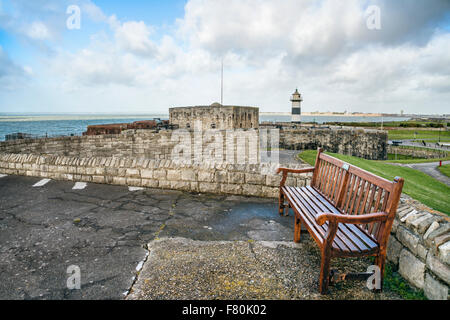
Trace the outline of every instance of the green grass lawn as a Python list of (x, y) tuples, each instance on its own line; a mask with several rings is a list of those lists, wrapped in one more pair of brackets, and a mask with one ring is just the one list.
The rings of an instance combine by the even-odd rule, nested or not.
[[(337, 158), (387, 179), (392, 180), (397, 176), (403, 177), (405, 181), (403, 192), (411, 197), (436, 210), (450, 215), (450, 203), (449, 199), (450, 191), (450, 187), (431, 177), (417, 170), (405, 167), (391, 165), (381, 161), (366, 160), (361, 158), (332, 153), (327, 153)], [(314, 165), (317, 152), (316, 150), (307, 150), (299, 153), (299, 158), (312, 165)], [(404, 160), (408, 162), (413, 160)]]
[(404, 164), (415, 163), (421, 163), (434, 162), (445, 161), (450, 160), (450, 157), (445, 157), (447, 158), (428, 159), (417, 159), (399, 160), (387, 160), (384, 162), (395, 163), (400, 163)]
[(393, 153), (388, 153), (388, 160), (427, 160), (423, 158), (414, 157), (410, 155), (398, 154), (397, 155)]
[[(439, 134), (439, 131), (427, 130), (421, 130), (388, 130), (388, 140), (396, 140), (413, 139), (422, 140), (431, 139), (434, 141), (438, 141), (440, 135), (441, 142), (450, 142), (450, 131), (442, 130)], [(418, 133), (414, 136), (415, 131)]]
[[(450, 160), (450, 152), (446, 151), (434, 151), (442, 156), (439, 158), (432, 158), (428, 159), (422, 158), (413, 158), (412, 156), (408, 156), (397, 154), (397, 160), (393, 160), (395, 159), (395, 154), (388, 154), (388, 162), (393, 163), (401, 163), (405, 164), (408, 163), (415, 163), (436, 162)], [(423, 147), (411, 146), (397, 146), (396, 148), (404, 149), (409, 150), (430, 150), (428, 149)]]
[(444, 165), (440, 167), (438, 167), (439, 171), (445, 175), (450, 178), (450, 164), (446, 164), (448, 165)]

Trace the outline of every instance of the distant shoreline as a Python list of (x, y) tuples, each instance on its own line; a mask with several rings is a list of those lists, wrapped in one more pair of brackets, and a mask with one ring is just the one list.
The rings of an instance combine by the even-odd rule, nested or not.
[[(403, 117), (405, 116), (397, 115), (384, 115), (380, 113), (355, 113), (349, 114), (343, 113), (321, 112), (315, 113), (317, 112), (302, 112), (301, 116), (326, 116), (347, 117), (381, 117), (385, 116), (392, 117)], [(261, 112), (258, 114), (265, 116), (289, 116), (292, 114), (288, 112)]]

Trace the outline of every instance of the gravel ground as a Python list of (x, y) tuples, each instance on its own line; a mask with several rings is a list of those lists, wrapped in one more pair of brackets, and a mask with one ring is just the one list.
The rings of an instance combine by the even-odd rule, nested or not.
[[(330, 286), (330, 295), (319, 295), (318, 290), (318, 282), (320, 262), (320, 255), (316, 245), (306, 234), (300, 244), (282, 241), (198, 241), (182, 238), (166, 238), (149, 242), (149, 256), (127, 299), (209, 299), (229, 299), (233, 300), (248, 299), (360, 299), (368, 300), (389, 299), (401, 299), (393, 292), (374, 293), (366, 288), (364, 281), (349, 281)], [(341, 259), (333, 261), (333, 269), (349, 271), (365, 271), (371, 263), (366, 259)]]

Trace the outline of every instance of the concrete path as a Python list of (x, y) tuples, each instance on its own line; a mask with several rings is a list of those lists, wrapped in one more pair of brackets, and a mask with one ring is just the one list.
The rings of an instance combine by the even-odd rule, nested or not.
[[(429, 163), (425, 163), (407, 164), (408, 167), (419, 170), (425, 173), (450, 186), (450, 178), (440, 172), (438, 168), (439, 162), (431, 162)], [(442, 165), (449, 164), (450, 164), (450, 161), (444, 161), (443, 160)]]
[(301, 152), (303, 151), (299, 150), (280, 150), (279, 153), (279, 158), (280, 164), (300, 163), (303, 162), (297, 158), (297, 155)]
[(402, 143), (401, 145), (406, 146), (418, 147), (431, 149), (433, 150), (448, 151), (446, 152), (450, 151), (450, 149), (449, 147), (441, 146), (436, 145), (436, 143), (431, 143), (426, 140), (424, 140), (426, 144), (426, 146), (423, 145), (422, 142), (417, 142), (412, 139), (408, 139), (406, 140), (399, 140), (403, 142)]
[[(403, 166), (418, 170), (423, 172), (428, 175), (449, 186), (450, 186), (450, 178), (443, 174), (438, 170), (439, 162), (429, 162), (425, 163), (415, 163), (407, 164), (395, 163), (391, 163), (389, 164)], [(443, 160), (442, 165), (449, 164), (450, 164), (450, 161), (444, 161)]]

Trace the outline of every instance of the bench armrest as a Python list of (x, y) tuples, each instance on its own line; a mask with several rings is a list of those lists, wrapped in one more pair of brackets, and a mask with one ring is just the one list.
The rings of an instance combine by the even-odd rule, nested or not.
[(278, 168), (276, 172), (278, 175), (281, 171), (282, 173), (282, 178), (280, 184), (280, 188), (284, 186), (287, 178), (287, 174), (290, 173), (304, 173), (313, 172), (315, 168), (313, 167), (308, 167), (310, 168), (298, 169), (279, 168)]
[(310, 168), (296, 169), (282, 168), (278, 168), (276, 172), (278, 175), (281, 172), (283, 172), (283, 175), (289, 173), (304, 173), (313, 172), (315, 168), (313, 167), (308, 167)]
[(343, 214), (325, 213), (321, 213), (316, 216), (316, 220), (319, 225), (323, 225), (327, 221), (338, 223), (362, 224), (380, 221), (386, 221), (388, 216), (387, 213), (380, 212), (378, 213), (374, 213), (359, 215), (347, 215)]

